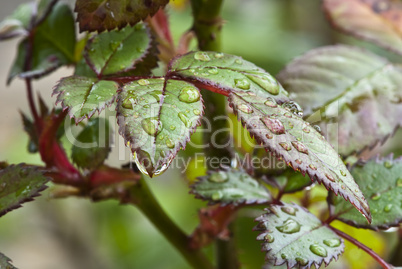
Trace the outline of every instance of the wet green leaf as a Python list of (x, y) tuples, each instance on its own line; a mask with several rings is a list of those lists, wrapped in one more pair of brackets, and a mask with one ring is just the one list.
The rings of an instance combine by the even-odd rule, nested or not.
[(201, 96), (199, 90), (191, 84), (186, 82), (172, 79), (166, 80), (162, 78), (156, 78), (152, 79), (143, 79), (126, 84), (118, 96), (117, 115), (118, 119), (119, 131), (134, 154), (136, 163), (142, 172), (151, 176), (156, 176), (165, 171), (179, 150), (184, 148), (195, 128), (200, 122), (203, 112), (203, 108)]
[(4, 255), (5, 254), (0, 253), (0, 268), (3, 269), (18, 269), (12, 265), (11, 262), (12, 262), (11, 259)]
[(323, 6), (328, 18), (334, 27), (357, 38), (363, 39), (374, 43), (380, 46), (402, 55), (402, 5), (400, 1), (386, 0), (323, 0)]
[(170, 64), (170, 72), (174, 75), (180, 76), (196, 83), (200, 83), (202, 88), (215, 88), (214, 91), (218, 91), (228, 96), (232, 92), (246, 92), (252, 94), (256, 94), (262, 97), (271, 97), (280, 103), (288, 100), (288, 94), (276, 80), (269, 73), (250, 62), (244, 60), (240, 57), (221, 53), (197, 51), (199, 52), (191, 52), (185, 55), (175, 58)]
[(363, 193), (367, 198), (371, 209), (373, 220), (370, 225), (365, 221), (361, 214), (352, 208), (349, 204), (335, 196), (330, 196), (331, 211), (332, 215), (336, 215), (338, 219), (356, 227), (362, 227), (376, 230), (381, 229), (387, 229), (392, 226), (398, 226), (402, 219), (402, 158), (395, 159), (391, 156), (384, 158), (377, 158), (369, 160), (366, 164), (358, 164), (354, 166), (351, 172)]
[(255, 179), (243, 171), (230, 170), (226, 171), (211, 172), (206, 176), (200, 177), (196, 183), (191, 186), (192, 190), (191, 192), (195, 194), (197, 198), (208, 200), (212, 204), (216, 203), (229, 204), (254, 204), (270, 202), (272, 200), (269, 191)]
[(291, 94), (292, 99), (302, 104), (308, 114), (325, 108), (325, 112), (319, 115), (320, 125), (332, 145), (338, 145), (338, 152), (343, 155), (349, 155), (356, 151), (360, 151), (368, 147), (374, 146), (378, 141), (383, 141), (393, 133), (396, 127), (402, 123), (400, 115), (402, 111), (402, 69), (398, 66), (392, 64), (385, 59), (362, 49), (342, 45), (326, 47), (313, 50), (292, 62), (277, 76), (281, 82)]
[(229, 97), (229, 104), (234, 110), (238, 117), (249, 131), (252, 136), (269, 151), (276, 154), (277, 157), (282, 157), (285, 162), (296, 170), (309, 175), (311, 179), (324, 184), (327, 189), (331, 189), (334, 193), (339, 194), (349, 201), (370, 220), (369, 207), (362, 193), (337, 153), (321, 134), (306, 122), (298, 115), (289, 110), (289, 103), (285, 103), (281, 105), (276, 104), (272, 98), (267, 99), (245, 93), (232, 93)]
[(49, 181), (49, 178), (44, 176), (42, 171), (38, 170), (38, 168), (30, 166), (25, 166), (23, 163), (18, 165), (12, 165), (0, 171), (0, 216), (1, 216), (16, 208), (20, 207), (22, 203), (30, 201), (42, 191), (47, 188), (45, 184)]
[(75, 10), (78, 14), (77, 19), (80, 27), (80, 31), (96, 31), (101, 32), (107, 30), (112, 30), (116, 28), (120, 29), (128, 25), (133, 25), (150, 15), (154, 15), (160, 8), (165, 6), (170, 1), (166, 0), (150, 0), (146, 1), (140, 0), (128, 0), (123, 3), (118, 0), (76, 0)]
[(107, 158), (110, 151), (111, 136), (111, 132), (108, 120), (103, 118), (96, 118), (90, 120), (83, 130), (79, 134), (74, 142), (72, 149), (72, 161), (82, 168), (87, 168), (92, 170), (96, 168), (102, 164)]
[(74, 118), (76, 123), (82, 121), (85, 117), (90, 118), (97, 111), (100, 113), (105, 107), (113, 103), (117, 90), (119, 86), (116, 82), (103, 80), (97, 80), (96, 78), (92, 78), (72, 76), (72, 77), (63, 78), (55, 88), (53, 94), (58, 94), (57, 98), (57, 102), (62, 102), (62, 107), (69, 110), (69, 115)]
[(343, 240), (336, 235), (332, 230), (322, 224), (320, 220), (306, 209), (294, 204), (285, 204), (281, 205), (272, 205), (266, 209), (267, 213), (256, 219), (259, 223), (254, 229), (262, 232), (256, 239), (263, 241), (262, 246), (262, 250), (267, 252), (266, 256), (268, 260), (277, 265), (287, 264), (288, 268), (298, 267), (309, 268), (314, 265), (318, 269), (323, 262), (328, 266), (332, 259), (336, 259), (340, 256), (344, 249)]

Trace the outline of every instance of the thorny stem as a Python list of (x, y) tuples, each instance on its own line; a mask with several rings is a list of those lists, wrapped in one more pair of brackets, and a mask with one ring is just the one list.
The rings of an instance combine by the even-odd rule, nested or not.
[(354, 238), (347, 234), (333, 227), (328, 225), (327, 227), (328, 227), (338, 235), (347, 240), (370, 255), (371, 256), (385, 269), (392, 269), (393, 267), (383, 260), (378, 254), (368, 247)]

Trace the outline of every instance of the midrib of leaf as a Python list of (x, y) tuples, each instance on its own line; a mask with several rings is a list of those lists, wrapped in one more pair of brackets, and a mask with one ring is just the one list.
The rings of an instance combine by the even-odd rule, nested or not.
[(89, 89), (85, 95), (84, 99), (80, 108), (80, 112), (82, 112), (83, 106), (84, 106), (86, 102), (94, 87), (99, 81), (96, 82), (95, 81), (93, 85), (91, 82), (91, 85)]

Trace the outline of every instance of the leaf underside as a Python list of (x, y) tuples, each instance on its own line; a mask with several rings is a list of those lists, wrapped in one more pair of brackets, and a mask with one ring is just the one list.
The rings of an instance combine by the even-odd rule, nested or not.
[(44, 176), (42, 171), (35, 167), (28, 167), (23, 164), (12, 165), (0, 171), (0, 217), (14, 209), (20, 207), (22, 203), (30, 201), (42, 191), (47, 188), (45, 184), (49, 181), (49, 178)]
[(323, 6), (328, 18), (334, 27), (346, 33), (358, 38), (370, 41), (382, 47), (398, 54), (402, 55), (402, 5), (401, 1), (385, 0), (323, 0)]
[(74, 76), (71, 77), (63, 78), (54, 89), (53, 94), (58, 94), (56, 103), (61, 102), (63, 109), (68, 109), (70, 117), (74, 118), (76, 123), (80, 122), (85, 118), (91, 118), (96, 111), (100, 113), (105, 107), (112, 104), (116, 96), (116, 92), (119, 87), (118, 83), (112, 81), (100, 80), (93, 78)]
[(81, 32), (86, 31), (96, 31), (101, 32), (107, 30), (112, 30), (116, 28), (120, 29), (128, 25), (133, 25), (149, 16), (154, 15), (160, 8), (165, 6), (170, 0), (149, 0), (145, 1), (141, 0), (127, 0), (123, 3), (119, 0), (110, 0), (106, 1), (102, 0), (77, 0), (75, 6), (75, 10), (78, 14), (77, 19), (79, 26)]
[(314, 265), (318, 269), (324, 261), (327, 266), (333, 259), (337, 259), (344, 249), (343, 240), (338, 237), (332, 230), (322, 224), (320, 220), (304, 208), (294, 204), (284, 204), (282, 205), (272, 205), (266, 209), (267, 213), (255, 219), (260, 223), (254, 229), (261, 232), (257, 239), (263, 241), (262, 246), (262, 250), (267, 252), (266, 258), (276, 265), (287, 264), (288, 268), (292, 268), (297, 266), (301, 268), (309, 268)]
[(229, 103), (237, 116), (255, 139), (268, 150), (283, 158), (286, 163), (303, 174), (307, 173), (311, 179), (323, 184), (327, 189), (331, 189), (335, 194), (339, 194), (349, 201), (370, 221), (371, 217), (369, 211), (369, 206), (358, 186), (338, 155), (325, 138), (299, 116), (289, 111), (285, 105), (281, 106), (274, 103), (272, 99), (266, 99), (244, 93), (232, 93), (229, 97)]
[(117, 112), (119, 131), (134, 154), (136, 163), (142, 172), (151, 176), (156, 176), (165, 171), (179, 150), (184, 148), (195, 128), (199, 125), (203, 112), (203, 106), (201, 96), (199, 90), (191, 84), (186, 82), (172, 79), (165, 80), (164, 78), (154, 78), (152, 79), (143, 79), (126, 84), (118, 96)]
[(11, 259), (4, 255), (5, 254), (0, 253), (0, 268), (3, 269), (18, 269), (12, 265), (11, 262), (12, 262)]
[(191, 193), (195, 194), (196, 197), (201, 199), (208, 200), (210, 204), (220, 203), (223, 205), (232, 204), (236, 205), (241, 204), (257, 204), (270, 202), (272, 198), (268, 190), (249, 175), (243, 171), (230, 170), (226, 171), (211, 172), (206, 176), (200, 177), (196, 183), (191, 186)]
[(402, 69), (382, 58), (368, 51), (348, 46), (341, 45), (315, 49), (298, 58), (291, 63), (279, 74), (278, 79), (290, 93), (291, 98), (305, 106), (305, 112), (309, 113), (318, 112), (321, 108), (325, 108), (325, 114), (318, 115), (321, 119), (320, 125), (331, 144), (338, 145), (338, 152), (343, 155), (349, 155), (356, 151), (360, 152), (367, 147), (373, 147), (379, 141), (384, 142), (402, 122), (400, 115), (402, 111), (402, 91)]
[(391, 155), (385, 158), (377, 158), (369, 160), (366, 164), (354, 166), (351, 172), (367, 199), (370, 206), (373, 219), (372, 223), (369, 225), (360, 214), (344, 201), (334, 197), (329, 197), (331, 214), (337, 216), (338, 219), (353, 226), (376, 230), (381, 229), (387, 229), (393, 226), (398, 226), (402, 219), (402, 158), (394, 159)]

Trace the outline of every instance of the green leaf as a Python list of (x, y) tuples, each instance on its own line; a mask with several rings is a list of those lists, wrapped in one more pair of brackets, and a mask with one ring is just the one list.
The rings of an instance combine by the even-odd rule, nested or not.
[(401, 14), (402, 16), (401, 6), (399, 1), (379, 1), (343, 0), (323, 0), (323, 6), (328, 18), (334, 27), (357, 38), (367, 40), (396, 53), (402, 55), (402, 33)]
[(72, 159), (79, 167), (91, 169), (92, 170), (100, 166), (105, 160), (107, 158), (110, 151), (111, 136), (111, 132), (108, 119), (96, 118), (88, 121), (88, 123), (78, 136), (72, 147)]
[(400, 158), (393, 160), (393, 156), (382, 158), (378, 157), (370, 160), (365, 164), (358, 164), (354, 166), (351, 172), (367, 199), (370, 206), (373, 219), (371, 226), (367, 224), (361, 214), (348, 205), (344, 200), (334, 196), (329, 198), (331, 206), (331, 214), (338, 217), (336, 218), (356, 227), (361, 227), (375, 230), (382, 229), (387, 229), (392, 226), (397, 226), (402, 220), (402, 159)]
[[(349, 155), (356, 151), (360, 151), (369, 146), (373, 146), (379, 141), (383, 141), (393, 133), (396, 127), (402, 123), (400, 115), (402, 111), (401, 101), (402, 97), (402, 69), (392, 64), (385, 59), (365, 50), (343, 45), (341, 46), (331, 46), (313, 50), (292, 62), (277, 77), (291, 94), (291, 98), (303, 105), (307, 114), (325, 108), (325, 114), (321, 121), (320, 127), (327, 133), (327, 137), (332, 145), (338, 145), (338, 152), (343, 155)], [(331, 126), (339, 126), (343, 128), (331, 129)]]
[(224, 205), (229, 204), (257, 204), (270, 202), (272, 198), (268, 190), (256, 180), (243, 171), (231, 170), (227, 171), (210, 172), (207, 176), (199, 177), (197, 182), (191, 186), (191, 192), (194, 193), (197, 198), (208, 200), (210, 204), (221, 203)]
[(239, 118), (251, 134), (261, 144), (268, 150), (283, 158), (285, 162), (296, 170), (309, 175), (311, 179), (324, 184), (327, 189), (331, 189), (334, 193), (342, 195), (345, 199), (350, 201), (360, 212), (365, 215), (368, 221), (371, 219), (367, 202), (344, 164), (330, 144), (312, 127), (298, 115), (290, 111), (289, 103), (285, 103), (281, 106), (276, 104), (272, 98), (267, 99), (245, 93), (232, 93), (229, 97), (229, 103)]
[(154, 15), (160, 8), (165, 6), (170, 0), (150, 0), (146, 1), (140, 0), (128, 0), (123, 3), (119, 0), (76, 0), (75, 10), (78, 14), (77, 19), (81, 32), (86, 31), (96, 31), (101, 32), (107, 30), (112, 30), (116, 28), (120, 29), (128, 25), (133, 25), (150, 15)]
[(33, 9), (35, 5), (34, 3), (24, 3), (17, 7), (17, 9), (9, 16), (4, 19), (0, 24), (0, 40), (4, 40), (22, 35), (29, 35), (27, 30), (32, 16)]
[(74, 118), (76, 123), (82, 121), (85, 117), (90, 118), (97, 110), (99, 114), (106, 106), (111, 105), (114, 101), (117, 89), (120, 87), (116, 82), (103, 80), (98, 80), (94, 78), (71, 76), (72, 77), (63, 78), (55, 88), (53, 94), (58, 94), (57, 99), (57, 103), (62, 102), (63, 109), (68, 109), (70, 117)]
[(281, 103), (288, 100), (288, 94), (276, 80), (269, 73), (250, 62), (244, 60), (240, 57), (227, 54), (212, 52), (205, 52), (200, 51), (196, 52), (192, 52), (176, 58), (170, 63), (169, 74), (182, 77), (195, 83), (201, 83), (200, 87), (209, 89), (213, 88), (213, 90), (221, 93), (227, 96), (232, 92), (248, 92), (265, 98), (270, 97)]
[(179, 150), (179, 149), (184, 148), (191, 135), (195, 130), (196, 126), (201, 124), (199, 123), (203, 113), (203, 108), (201, 96), (199, 90), (191, 84), (186, 82), (172, 79), (166, 80), (162, 78), (155, 78), (153, 79), (143, 79), (126, 84), (118, 96), (117, 115), (118, 119), (119, 131), (134, 154), (135, 160), (137, 165), (142, 172), (151, 176), (156, 176), (165, 171)]
[(0, 268), (3, 269), (18, 269), (12, 265), (11, 262), (12, 262), (11, 259), (4, 255), (5, 254), (0, 253)]
[(262, 232), (256, 239), (263, 241), (262, 246), (262, 250), (267, 252), (266, 258), (276, 265), (280, 265), (287, 263), (288, 268), (298, 267), (309, 268), (314, 265), (318, 269), (323, 261), (327, 266), (333, 259), (337, 259), (344, 249), (343, 240), (336, 235), (331, 229), (323, 225), (319, 219), (318, 219), (306, 209), (300, 206), (293, 204), (285, 204), (281, 205), (272, 205), (266, 209), (268, 212), (255, 220), (260, 222), (254, 229)]
[(84, 56), (92, 69), (99, 77), (128, 71), (134, 69), (137, 63), (142, 61), (142, 59), (146, 56), (151, 45), (151, 38), (149, 30), (142, 24), (138, 24), (134, 27), (128, 26), (118, 31), (117, 30), (106, 32), (96, 35), (91, 39), (87, 43)]
[(38, 152), (38, 148), (39, 138), (35, 127), (31, 119), (30, 119), (22, 112), (20, 112), (21, 117), (22, 119), (24, 130), (28, 135), (29, 137), (28, 146), (28, 150), (30, 153), (34, 153)]
[(311, 179), (308, 177), (304, 176), (300, 173), (296, 173), (296, 172), (289, 169), (287, 169), (283, 174), (275, 176), (270, 176), (267, 178), (267, 182), (275, 187), (276, 187), (283, 193), (291, 193), (296, 192), (302, 190), (306, 187), (311, 185), (312, 183)]
[(47, 74), (53, 71), (62, 65), (72, 63), (74, 59), (75, 39), (75, 28), (73, 15), (68, 5), (59, 3), (52, 10), (46, 20), (37, 27), (33, 39), (32, 63), (29, 69), (26, 68), (26, 58), (30, 55), (27, 55), (28, 39), (24, 39), (19, 45), (17, 55), (12, 68), (8, 77), (8, 84), (17, 76), (24, 78), (38, 78)]
[(40, 171), (37, 167), (27, 166), (23, 164), (12, 165), (0, 171), (0, 216), (1, 216), (16, 208), (20, 207), (22, 203), (30, 201), (42, 191), (47, 188), (45, 184), (49, 181), (49, 178), (44, 176), (42, 171)]

